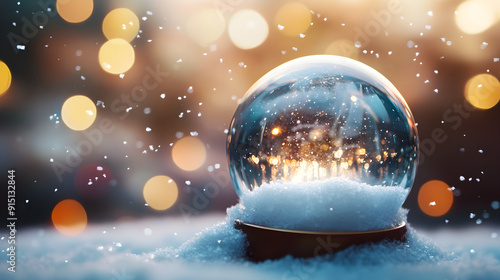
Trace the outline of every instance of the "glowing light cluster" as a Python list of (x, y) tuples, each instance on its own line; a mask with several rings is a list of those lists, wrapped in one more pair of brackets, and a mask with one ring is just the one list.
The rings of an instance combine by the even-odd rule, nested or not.
[(79, 23), (84, 21), (90, 17), (93, 11), (94, 5), (93, 0), (57, 0), (56, 4), (56, 8), (59, 15), (66, 21), (70, 23)]
[(87, 215), (85, 210), (83, 206), (78, 202), (69, 198), (58, 203), (53, 209), (51, 217), (53, 224), (58, 231), (64, 235), (73, 236), (77, 235), (83, 231), (86, 227), (87, 223)]
[(183, 170), (188, 171), (192, 171), (197, 169), (202, 166), (205, 161), (206, 157), (206, 151), (205, 146), (202, 141), (195, 137), (186, 137), (179, 140), (174, 144), (172, 152), (172, 157), (174, 162), (177, 166)]
[(272, 129), (271, 134), (276, 136), (276, 135), (280, 134), (281, 131), (279, 127), (276, 127)]
[(143, 195), (146, 202), (149, 206), (156, 210), (165, 210), (171, 207), (177, 201), (178, 195), (178, 188), (176, 183), (170, 177), (162, 175), (158, 175), (153, 177), (146, 182), (143, 189)]
[[(278, 179), (283, 182), (293, 182), (298, 183), (305, 182), (326, 180), (332, 177), (364, 177), (368, 176), (373, 172), (382, 172), (383, 170), (373, 170), (373, 165), (377, 164), (387, 165), (391, 162), (402, 162), (401, 156), (393, 151), (390, 153), (386, 151), (371, 158), (366, 155), (366, 149), (364, 148), (345, 150), (339, 149), (334, 151), (331, 145), (325, 143), (318, 147), (313, 147), (303, 146), (302, 156), (307, 158), (307, 154), (315, 154), (319, 153), (314, 149), (318, 149), (321, 154), (321, 158), (328, 157), (328, 165), (320, 160), (310, 160), (290, 159), (285, 156), (272, 156), (260, 157), (252, 155), (246, 159), (250, 164), (260, 170), (264, 174), (269, 173), (270, 180), (274, 181)], [(261, 178), (262, 181), (254, 179), (254, 184), (261, 184), (266, 183), (265, 178)], [(320, 136), (312, 136), (310, 132), (309, 138), (313, 141), (318, 140)], [(283, 146), (287, 146), (285, 154), (290, 154), (289, 145), (283, 142)]]
[(0, 61), (0, 96), (4, 93), (10, 88), (12, 77), (9, 67), (2, 61)]
[(445, 182), (438, 180), (432, 180), (425, 183), (420, 189), (418, 195), (418, 203), (421, 210), (427, 215), (436, 217), (441, 216), (447, 213), (450, 209), (453, 203), (453, 193), (449, 186)]
[(95, 104), (88, 97), (81, 95), (76, 95), (67, 99), (64, 103), (61, 110), (61, 116), (64, 123), (72, 130), (81, 131), (86, 129), (92, 125), (96, 118), (97, 110)]
[(248, 9), (242, 9), (235, 13), (231, 18), (229, 22), (228, 29), (230, 39), (238, 48), (245, 49), (251, 49), (260, 46), (266, 39), (269, 32), (269, 28), (266, 20), (257, 11)]
[(464, 93), (467, 100), (470, 104), (477, 108), (482, 109), (489, 109), (495, 106), (500, 100), (500, 83), (497, 78), (490, 74), (480, 74), (471, 78), (466, 84)]

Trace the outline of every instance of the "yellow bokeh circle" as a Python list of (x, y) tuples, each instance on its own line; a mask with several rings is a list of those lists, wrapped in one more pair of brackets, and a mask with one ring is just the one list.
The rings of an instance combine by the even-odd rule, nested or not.
[(192, 171), (197, 169), (202, 166), (205, 161), (206, 157), (206, 150), (205, 146), (202, 141), (195, 137), (185, 137), (179, 140), (174, 144), (172, 152), (172, 157), (175, 164), (180, 168), (186, 171)]
[(153, 177), (146, 182), (143, 189), (143, 195), (146, 202), (149, 206), (156, 210), (165, 210), (169, 208), (177, 201), (178, 195), (178, 188), (176, 183), (170, 177), (162, 175), (158, 175)]
[(355, 47), (355, 43), (351, 41), (346, 39), (339, 39), (328, 45), (326, 49), (325, 48), (325, 53), (328, 54), (342, 56), (346, 57), (357, 60), (359, 56), (359, 49)]
[(71, 199), (67, 199), (60, 202), (54, 207), (52, 212), (51, 217), (53, 224), (58, 231), (64, 235), (73, 236), (77, 235), (83, 231), (86, 227), (87, 223), (87, 215), (85, 210), (83, 206), (78, 202)]
[(468, 34), (477, 34), (482, 32), (486, 30), (492, 26), (495, 22), (495, 11), (494, 7), (491, 7), (489, 0), (468, 0), (461, 3), (457, 8), (455, 14), (455, 22), (458, 28), (462, 31)]
[(289, 36), (299, 36), (299, 34), (303, 33), (310, 27), (312, 18), (310, 10), (304, 5), (300, 3), (292, 2), (284, 5), (279, 9), (275, 17), (275, 22), (276, 26), (282, 26), (281, 32)]
[(81, 95), (76, 95), (67, 99), (64, 103), (62, 107), (61, 114), (62, 119), (66, 126), (73, 130), (77, 131), (81, 131), (86, 129), (92, 125), (96, 118), (97, 111), (94, 103), (88, 97)]
[(120, 38), (116, 38), (108, 41), (102, 45), (99, 51), (99, 63), (103, 70), (109, 73), (114, 74), (120, 74), (124, 73), (130, 69), (133, 65), (135, 61), (135, 55), (134, 48), (125, 40)]
[(120, 38), (125, 40), (129, 42), (135, 38), (138, 33), (140, 25), (138, 17), (136, 16), (134, 12), (126, 8), (118, 8), (109, 12), (105, 17), (102, 23), (102, 30), (105, 36), (108, 40), (116, 38)]
[(93, 11), (94, 5), (93, 0), (57, 0), (56, 4), (56, 8), (59, 15), (66, 21), (72, 23), (79, 23), (84, 21), (89, 18)]
[(229, 36), (234, 45), (242, 49), (250, 49), (260, 46), (266, 39), (269, 32), (269, 28), (267, 22), (264, 17), (254, 10), (244, 9), (235, 13), (230, 19), (228, 27)]
[(189, 18), (186, 24), (186, 30), (189, 36), (199, 44), (202, 46), (207, 46), (215, 41), (223, 34), (225, 27), (225, 20), (221, 12), (215, 9), (210, 8), (210, 9), (203, 10), (195, 14)]
[(466, 84), (464, 93), (467, 100), (470, 104), (477, 108), (482, 109), (489, 109), (495, 106), (500, 100), (500, 83), (497, 78), (490, 74), (480, 74), (471, 78)]
[(12, 79), (12, 76), (9, 67), (2, 61), (0, 61), (0, 95), (1, 95), (7, 91), (10, 87)]

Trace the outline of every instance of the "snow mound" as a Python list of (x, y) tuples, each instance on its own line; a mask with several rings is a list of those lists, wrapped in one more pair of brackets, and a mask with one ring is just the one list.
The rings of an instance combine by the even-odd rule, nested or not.
[(383, 186), (372, 186), (365, 183), (360, 183), (344, 178), (334, 178), (329, 180), (304, 183), (276, 182), (265, 184), (251, 192), (244, 193), (240, 198), (240, 203), (227, 211), (232, 218), (239, 218), (245, 222), (277, 228), (286, 229), (323, 231), (359, 231), (385, 229), (394, 227), (402, 223), (405, 215), (399, 211), (407, 196), (409, 191), (401, 187)]

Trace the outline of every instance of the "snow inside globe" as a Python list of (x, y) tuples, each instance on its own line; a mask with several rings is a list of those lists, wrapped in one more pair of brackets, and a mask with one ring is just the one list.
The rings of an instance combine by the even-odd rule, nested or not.
[(344, 57), (328, 55), (316, 55), (298, 58), (285, 63), (272, 70), (260, 79), (248, 90), (233, 117), (227, 134), (227, 153), (231, 179), (241, 203), (228, 210), (230, 215), (258, 225), (281, 229), (320, 231), (360, 231), (377, 230), (395, 227), (405, 219), (406, 213), (401, 207), (406, 199), (413, 183), (418, 162), (418, 140), (416, 126), (408, 105), (393, 84), (377, 71), (363, 63)]

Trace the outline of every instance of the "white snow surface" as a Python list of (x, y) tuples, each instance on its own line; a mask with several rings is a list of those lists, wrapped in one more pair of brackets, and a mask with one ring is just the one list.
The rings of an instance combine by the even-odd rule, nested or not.
[(242, 221), (276, 228), (300, 230), (327, 231), (357, 231), (374, 230), (391, 228), (400, 224), (406, 215), (398, 211), (406, 199), (409, 191), (401, 187), (370, 185), (343, 178), (335, 178), (328, 180), (303, 183), (281, 182), (275, 182), (268, 184), (264, 184), (250, 192), (245, 192), (240, 198), (240, 203), (228, 211), (233, 218), (240, 218)]
[(16, 237), (16, 273), (7, 271), (7, 231), (0, 232), (1, 254), (0, 279), (94, 279), (98, 280), (151, 279), (358, 279), (500, 279), (500, 242), (495, 233), (500, 232), (500, 228), (487, 228), (479, 226), (467, 229), (451, 229), (422, 233), (409, 226), (408, 241), (403, 244), (385, 242), (351, 247), (333, 255), (304, 260), (288, 256), (279, 260), (251, 263), (244, 258), (245, 236), (234, 228), (231, 219), (223, 215), (209, 215), (186, 218), (174, 217), (89, 225), (83, 233), (75, 237), (65, 237), (52, 228), (32, 228), (18, 231)]

